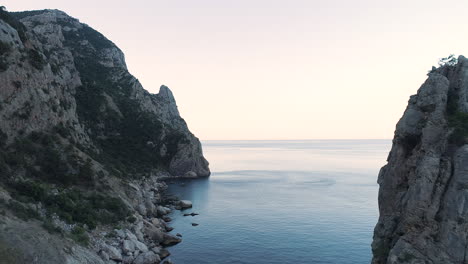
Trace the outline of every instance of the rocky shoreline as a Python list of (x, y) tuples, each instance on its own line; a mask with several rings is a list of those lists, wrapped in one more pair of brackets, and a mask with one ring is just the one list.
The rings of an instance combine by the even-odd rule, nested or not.
[[(173, 263), (169, 258), (170, 254), (167, 248), (182, 241), (181, 233), (173, 234), (169, 233), (174, 229), (170, 226), (171, 219), (168, 215), (175, 210), (184, 210), (192, 207), (192, 201), (182, 200), (175, 196), (167, 194), (168, 184), (164, 181), (164, 177), (153, 176), (124, 184), (119, 182), (119, 186), (113, 186), (115, 192), (124, 195), (118, 195), (131, 211), (131, 221), (122, 221), (115, 225), (99, 225), (93, 230), (84, 225), (82, 234), (75, 234), (76, 229), (83, 228), (77, 224), (70, 224), (64, 221), (54, 214), (50, 218), (46, 218), (48, 212), (40, 202), (24, 204), (25, 208), (36, 212), (40, 219), (50, 219), (50, 223), (46, 223), (54, 230), (59, 230), (55, 233), (48, 230), (39, 236), (39, 230), (31, 231), (30, 234), (37, 234), (37, 240), (47, 239), (57, 244), (56, 248), (50, 248), (59, 254), (56, 258), (62, 258), (62, 251), (66, 257), (63, 263), (86, 263), (111, 264), (119, 263), (126, 264), (146, 264)], [(4, 236), (14, 236), (20, 243), (16, 245), (9, 245), (10, 249), (20, 248), (24, 249), (30, 248), (31, 252), (23, 252), (25, 261), (33, 260), (38, 253), (42, 251), (37, 245), (31, 248), (32, 240), (26, 240), (20, 232), (25, 226), (37, 226), (38, 229), (42, 229), (40, 222), (33, 219), (25, 221), (6, 211), (2, 211), (4, 215), (3, 219), (0, 223), (0, 230)], [(14, 201), (8, 192), (0, 188), (0, 199), (4, 205)], [(58, 261), (42, 256), (35, 263), (55, 263)], [(77, 240), (72, 237), (76, 235), (86, 238), (86, 243), (69, 243)], [(185, 215), (198, 215), (194, 212)], [(0, 245), (0, 254), (4, 245)]]
[[(177, 197), (172, 195), (168, 195), (166, 191), (168, 186), (165, 180), (170, 178), (162, 177), (157, 178), (153, 178), (139, 184), (129, 183), (130, 191), (136, 199), (135, 222), (124, 227), (116, 228), (112, 230), (95, 230), (94, 235), (93, 248), (105, 263), (143, 264), (166, 263), (173, 263), (169, 258), (170, 254), (167, 247), (180, 243), (182, 235), (178, 233), (174, 235), (170, 233), (173, 229), (169, 224), (172, 220), (168, 215), (175, 210), (184, 210), (192, 207), (192, 202), (187, 200), (181, 200)], [(189, 215), (197, 215), (193, 213)]]

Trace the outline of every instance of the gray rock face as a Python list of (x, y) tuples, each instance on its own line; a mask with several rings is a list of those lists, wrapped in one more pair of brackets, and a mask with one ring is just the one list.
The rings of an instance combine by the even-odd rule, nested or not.
[[(147, 157), (145, 163), (134, 167), (151, 167), (155, 169), (165, 168), (175, 176), (182, 176), (191, 170), (201, 177), (210, 175), (208, 163), (203, 156), (200, 142), (189, 130), (184, 120), (180, 117), (174, 97), (169, 88), (163, 85), (158, 94), (151, 94), (144, 90), (139, 81), (128, 72), (123, 53), (116, 45), (88, 26), (58, 10), (44, 10), (18, 13), (16, 17), (24, 24), (24, 38), (20, 37), (17, 29), (0, 19), (0, 43), (7, 48), (1, 52), (0, 82), (3, 86), (0, 90), (0, 130), (8, 136), (8, 143), (34, 131), (39, 132), (50, 131), (59, 126), (65, 128), (68, 132), (67, 139), (77, 145), (82, 146), (101, 154), (107, 154), (113, 160), (130, 160), (129, 164), (141, 162), (141, 157)], [(136, 153), (127, 154), (129, 148)]]
[(467, 140), (468, 130), (463, 126), (467, 125), (468, 60), (460, 56), (456, 65), (447, 65), (431, 71), (427, 80), (418, 91), (417, 95), (411, 96), (405, 113), (397, 124), (392, 148), (388, 158), (388, 164), (381, 169), (377, 180), (380, 186), (379, 197), (379, 206), (380, 216), (374, 232), (374, 239), (372, 245), (374, 264), (383, 263), (467, 263), (468, 231), (468, 150)]
[[(144, 89), (137, 79), (128, 72), (123, 53), (116, 45), (88, 26), (58, 10), (45, 10), (10, 13), (1, 9), (0, 14), (0, 174), (0, 257), (0, 262), (17, 263), (160, 263), (160, 255), (166, 254), (162, 246), (178, 243), (182, 239), (165, 234), (172, 229), (162, 220), (155, 218), (170, 213), (172, 207), (167, 209), (162, 193), (168, 187), (162, 180), (175, 176), (205, 177), (211, 175), (200, 142), (189, 130), (186, 123), (180, 116), (175, 99), (170, 89), (163, 85), (158, 94), (151, 94)], [(38, 197), (32, 198), (30, 205), (18, 200), (9, 193), (19, 186), (34, 186), (40, 188), (48, 198), (57, 195), (70, 195), (72, 190), (77, 201), (66, 203), (74, 208), (65, 210), (80, 212), (73, 217), (69, 214), (52, 213), (53, 225), (45, 225), (51, 209)], [(96, 215), (86, 214), (90, 218), (76, 217), (91, 207), (82, 204), (103, 199)], [(16, 211), (24, 205), (30, 215), (21, 218)], [(64, 231), (63, 236), (46, 232), (45, 228)], [(24, 189), (24, 195), (29, 196), (33, 193)], [(78, 230), (75, 236), (69, 236), (74, 229)], [(115, 230), (117, 223), (123, 227)]]

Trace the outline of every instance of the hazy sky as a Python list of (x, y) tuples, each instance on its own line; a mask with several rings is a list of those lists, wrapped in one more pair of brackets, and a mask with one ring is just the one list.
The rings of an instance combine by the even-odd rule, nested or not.
[(395, 0), (391, 1), (371, 0), (230, 0), (134, 0), (130, 1), (90, 0), (71, 1), (55, 0), (15, 0), (1, 2), (11, 11), (51, 8), (60, 9), (88, 24), (105, 35), (124, 51), (129, 69), (150, 92), (157, 93), (161, 84), (169, 86), (175, 95), (180, 111), (193, 133), (202, 139), (314, 139), (337, 138), (392, 138), (396, 123), (403, 112), (410, 95), (415, 93), (426, 77), (426, 73), (437, 60), (452, 53), (468, 55), (468, 1)]

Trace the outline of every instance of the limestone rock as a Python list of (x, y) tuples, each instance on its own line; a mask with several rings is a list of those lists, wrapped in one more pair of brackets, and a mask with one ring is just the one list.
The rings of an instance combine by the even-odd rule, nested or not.
[(179, 202), (179, 206), (180, 205), (182, 209), (191, 208), (192, 206), (192, 202), (188, 200), (182, 200)]
[(122, 244), (122, 251), (125, 253), (127, 253), (135, 251), (135, 244), (130, 240), (124, 240)]
[(122, 261), (122, 256), (119, 250), (116, 248), (112, 246), (108, 245), (103, 245), (102, 249), (109, 257), (109, 259), (118, 261)]
[(159, 255), (158, 255), (151, 251), (149, 251), (138, 255), (138, 256), (134, 261), (133, 263), (136, 264), (156, 264), (160, 263), (161, 259), (160, 259)]
[(165, 246), (169, 246), (177, 244), (181, 242), (182, 241), (181, 238), (165, 233), (164, 233), (163, 237), (163, 241), (160, 243)]
[[(128, 209), (130, 213), (113, 214), (113, 209), (99, 209), (126, 223), (135, 223), (127, 230), (112, 230), (111, 226), (98, 220), (96, 229), (90, 230), (86, 229), (84, 236), (89, 236), (89, 247), (82, 247), (66, 236), (44, 234), (41, 225), (33, 221), (8, 221), (10, 212), (0, 215), (0, 222), (6, 223), (4, 230), (15, 230), (15, 233), (0, 231), (0, 245), (18, 245), (18, 253), (23, 254), (28, 263), (102, 263), (159, 262), (159, 255), (147, 249), (176, 242), (172, 236), (164, 234), (171, 229), (163, 220), (149, 228), (144, 227), (144, 222), (156, 216), (170, 214), (170, 209), (162, 206), (162, 191), (168, 187), (161, 179), (176, 176), (204, 177), (210, 174), (208, 163), (204, 158), (200, 141), (190, 131), (180, 114), (172, 91), (166, 86), (161, 86), (158, 94), (152, 94), (145, 90), (137, 79), (128, 72), (123, 52), (111, 41), (87, 25), (59, 10), (45, 10), (18, 12), (7, 12), (2, 9), (0, 19), (0, 151), (5, 158), (9, 154), (21, 155), (21, 165), (10, 162), (0, 164), (0, 170), (9, 173), (0, 185), (4, 186), (20, 179), (31, 180), (34, 185), (36, 178), (29, 175), (41, 175), (41, 184), (62, 185), (54, 181), (73, 179), (62, 186), (70, 186), (62, 190), (45, 188), (49, 195), (59, 195), (75, 188), (74, 184), (80, 184), (79, 197), (91, 197), (94, 192), (107, 197), (120, 201), (118, 209)], [(77, 225), (91, 225), (95, 220), (70, 224), (55, 216), (53, 225), (61, 222), (64, 232), (69, 232)], [(16, 198), (9, 193), (8, 188), (0, 188), (0, 202)], [(46, 216), (47, 205), (37, 203), (30, 205)], [(44, 166), (43, 157), (49, 158), (55, 163)], [(36, 238), (46, 237), (40, 244)], [(27, 234), (32, 239), (24, 239), (23, 233)], [(57, 173), (49, 172), (56, 169)]]
[(468, 238), (466, 234), (468, 229), (468, 191), (468, 150), (467, 131), (462, 128), (463, 119), (468, 113), (468, 60), (460, 55), (456, 66), (447, 65), (431, 71), (428, 78), (415, 95), (410, 98), (407, 109), (397, 125), (391, 151), (387, 159), (388, 163), (380, 171), (378, 178), (380, 188), (378, 197), (380, 216), (374, 231), (374, 237), (372, 245), (374, 264), (395, 263), (442, 263), (453, 264), (466, 262)]

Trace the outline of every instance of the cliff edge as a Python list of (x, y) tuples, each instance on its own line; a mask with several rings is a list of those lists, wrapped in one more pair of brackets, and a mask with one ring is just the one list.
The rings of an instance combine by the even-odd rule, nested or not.
[(429, 72), (428, 78), (415, 95), (411, 96), (406, 110), (396, 127), (392, 148), (387, 160), (388, 164), (381, 168), (378, 178), (380, 187), (378, 200), (380, 216), (374, 231), (374, 239), (372, 245), (373, 257), (372, 264), (393, 263), (468, 263), (468, 235), (468, 60), (461, 55), (458, 60), (453, 59), (448, 63)]

